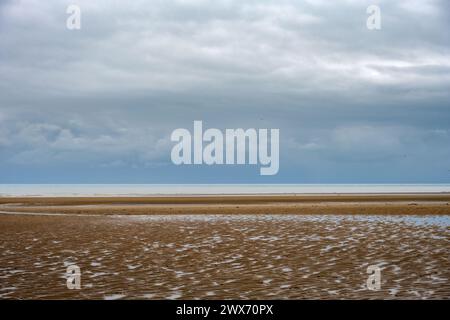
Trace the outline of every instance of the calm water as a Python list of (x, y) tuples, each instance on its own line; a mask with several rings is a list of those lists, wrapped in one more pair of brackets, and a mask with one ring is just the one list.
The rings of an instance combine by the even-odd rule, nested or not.
[(126, 196), (164, 195), (185, 194), (189, 195), (200, 194), (257, 194), (296, 193), (395, 193), (450, 192), (450, 184), (267, 184), (263, 185), (259, 184), (214, 184), (210, 185), (202, 184), (0, 184), (0, 196), (112, 196), (121, 195)]

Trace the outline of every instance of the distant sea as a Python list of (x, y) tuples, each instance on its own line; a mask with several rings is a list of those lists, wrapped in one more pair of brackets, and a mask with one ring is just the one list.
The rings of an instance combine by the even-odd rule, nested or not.
[(439, 193), (450, 192), (450, 184), (0, 184), (0, 196), (135, 196), (158, 195), (188, 195), (241, 194), (298, 194), (335, 193)]

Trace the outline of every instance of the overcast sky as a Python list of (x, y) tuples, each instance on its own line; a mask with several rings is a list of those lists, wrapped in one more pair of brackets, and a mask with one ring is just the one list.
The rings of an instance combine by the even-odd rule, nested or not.
[[(450, 183), (450, 0), (371, 1), (357, 0), (335, 1), (239, 0), (73, 1), (0, 0), (0, 183), (383, 183)], [(202, 120), (205, 128), (280, 128), (280, 170), (276, 176), (259, 176), (259, 166), (174, 166), (170, 159), (170, 133), (177, 128), (192, 128), (194, 120)], [(81, 30), (66, 29), (67, 5), (74, 3), (81, 7)], [(368, 30), (366, 7), (375, 3), (381, 7), (381, 30)]]

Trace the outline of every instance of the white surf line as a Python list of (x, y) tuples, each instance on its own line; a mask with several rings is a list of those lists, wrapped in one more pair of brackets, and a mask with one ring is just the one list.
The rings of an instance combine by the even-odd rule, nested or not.
[(78, 214), (66, 213), (68, 214), (60, 213), (48, 213), (28, 212), (16, 212), (0, 211), (0, 214), (7, 215), (22, 215), (41, 216), (65, 216), (90, 217), (94, 217), (107, 216), (109, 215), (93, 214)]

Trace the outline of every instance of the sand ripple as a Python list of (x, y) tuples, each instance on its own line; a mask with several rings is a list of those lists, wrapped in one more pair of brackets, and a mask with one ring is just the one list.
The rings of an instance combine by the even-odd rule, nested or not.
[[(450, 216), (411, 217), (401, 216), (260, 215), (106, 216), (95, 217), (0, 215), (0, 298), (28, 298), (163, 299), (294, 299), (311, 298), (340, 299), (373, 298), (450, 299)], [(65, 276), (66, 267), (72, 264), (80, 266), (82, 274), (82, 290), (70, 290), (66, 288)], [(381, 291), (370, 291), (365, 287), (367, 265), (378, 265), (382, 270)]]

